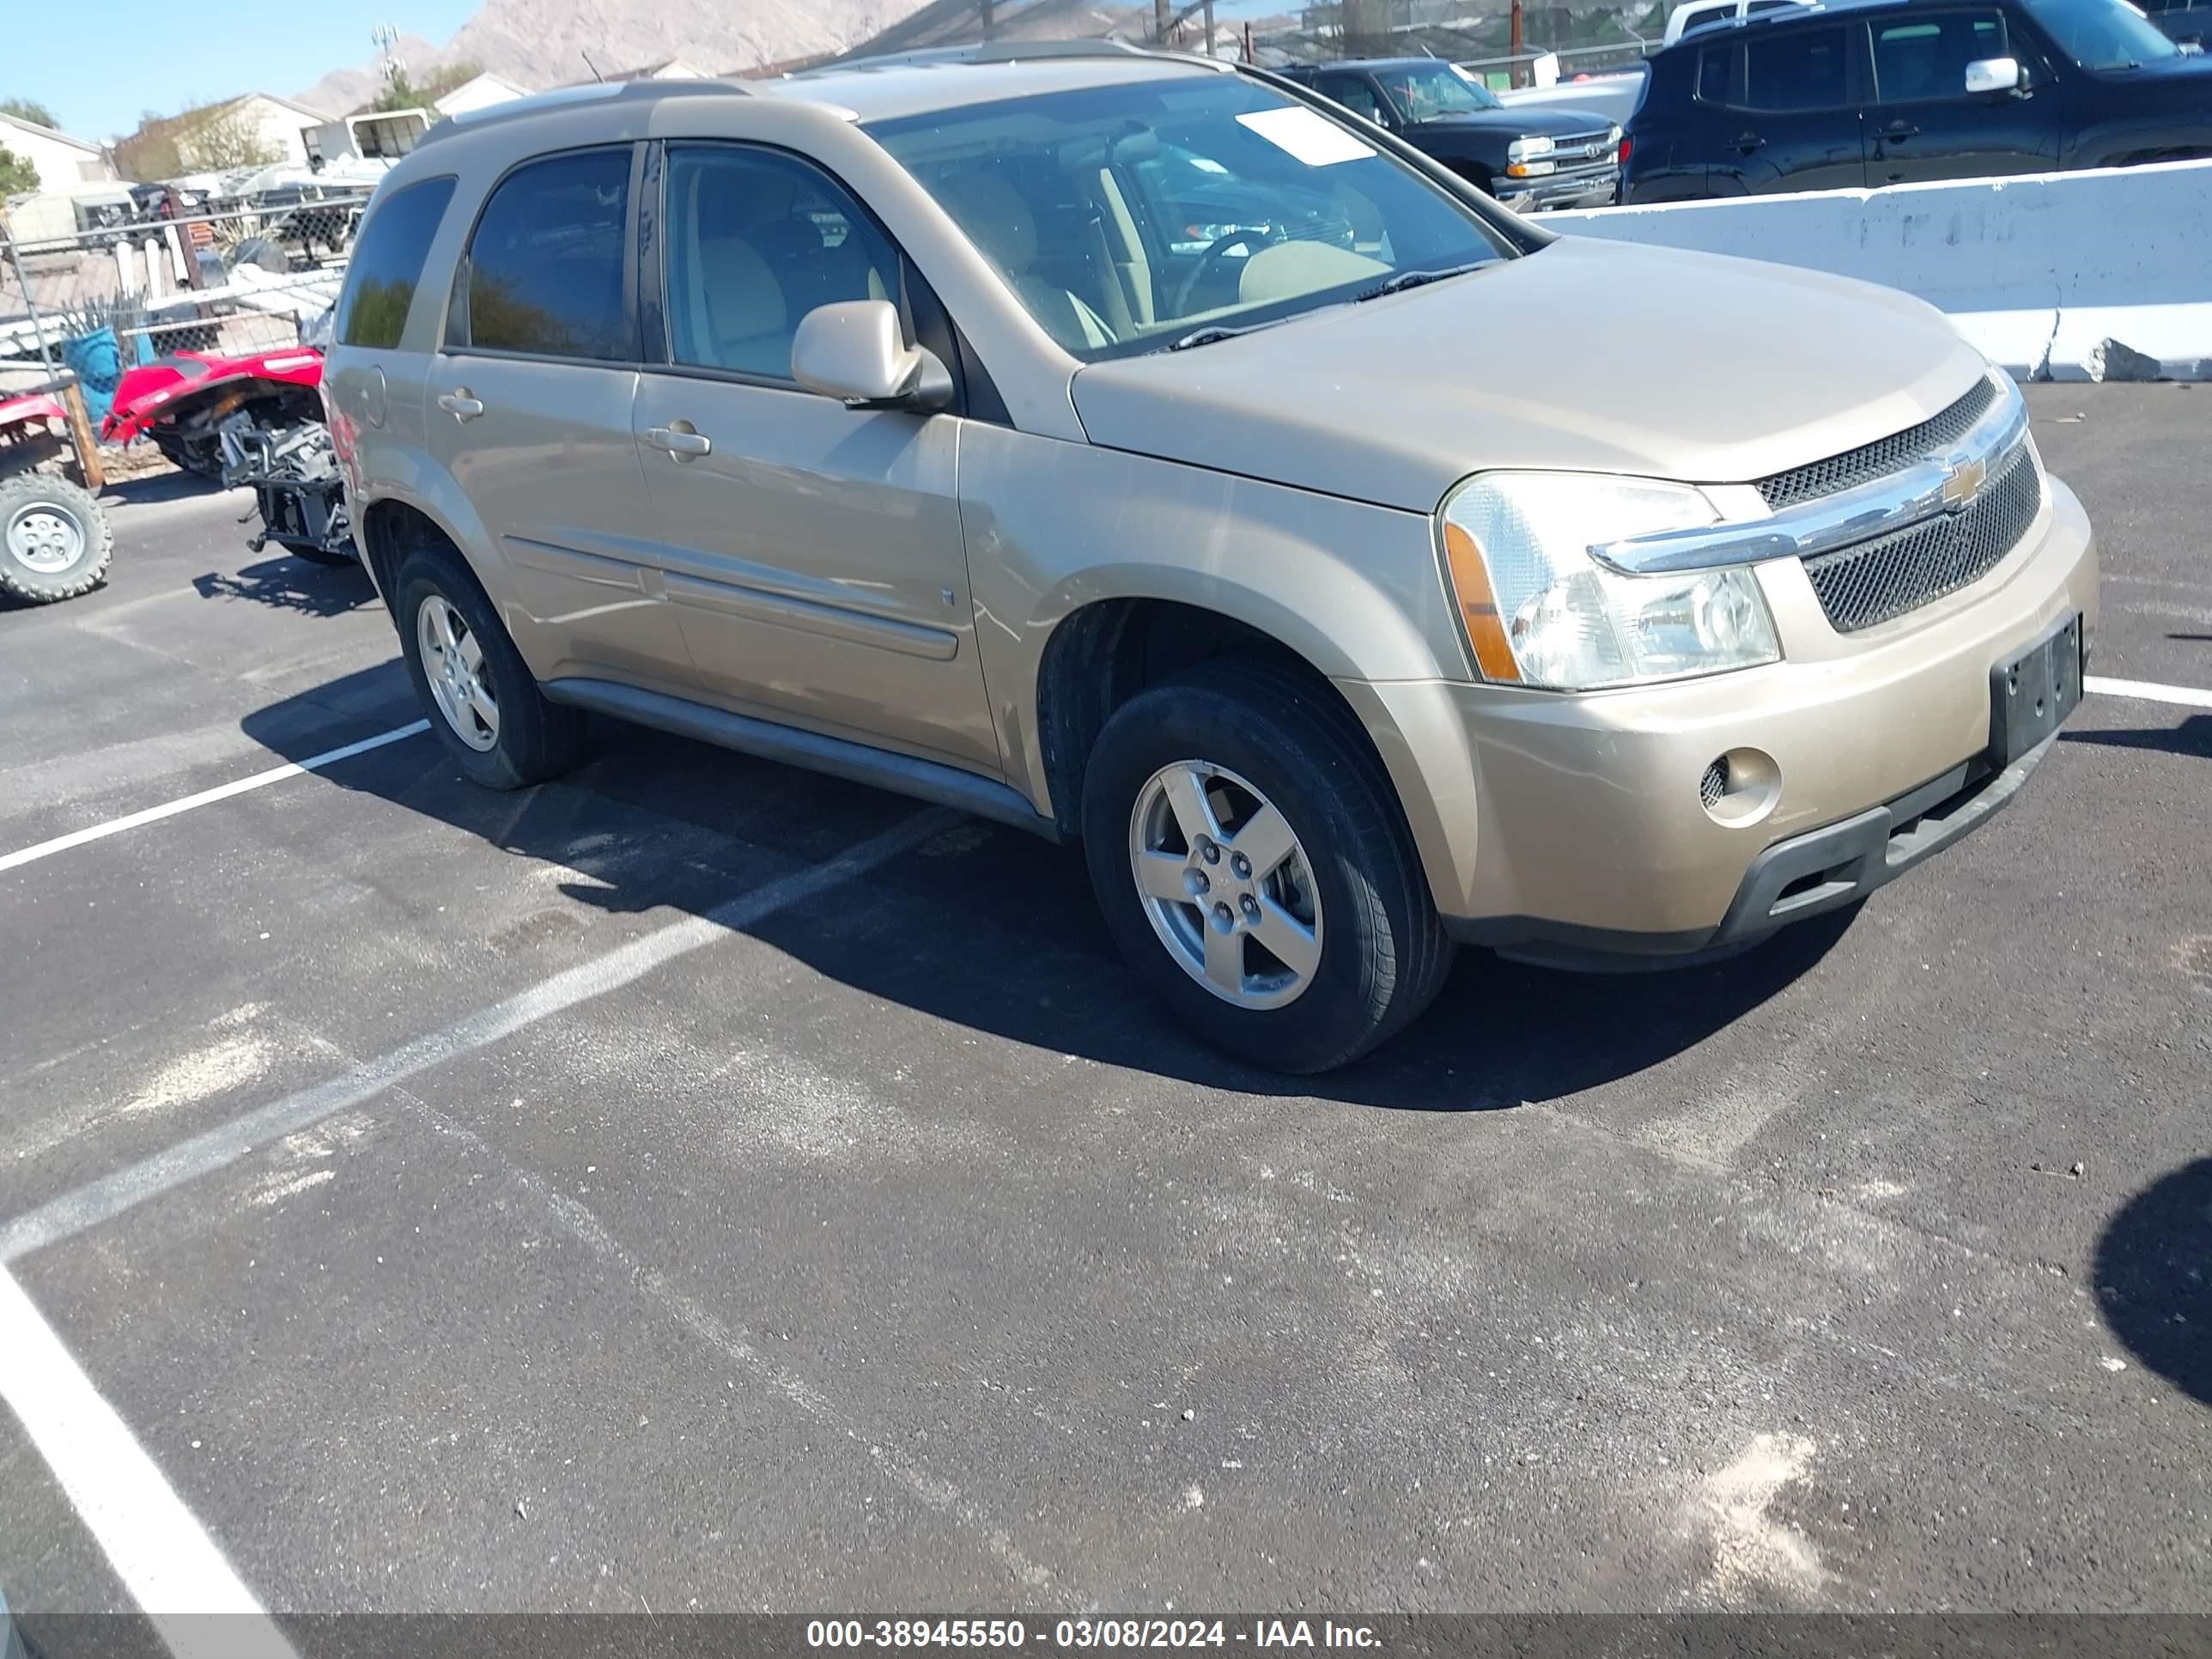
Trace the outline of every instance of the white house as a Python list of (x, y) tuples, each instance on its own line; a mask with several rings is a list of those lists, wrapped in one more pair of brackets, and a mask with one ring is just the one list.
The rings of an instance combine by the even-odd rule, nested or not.
[(179, 115), (148, 121), (137, 137), (172, 137), (183, 172), (196, 173), (237, 164), (230, 156), (238, 139), (252, 139), (269, 164), (306, 167), (308, 152), (303, 130), (329, 119), (322, 112), (264, 93), (254, 92)]
[(62, 192), (79, 184), (116, 179), (116, 170), (101, 146), (0, 112), (0, 146), (35, 168), (41, 192)]
[(527, 89), (495, 73), (484, 71), (434, 100), (435, 112), (441, 117), (453, 117), (513, 100), (529, 95)]

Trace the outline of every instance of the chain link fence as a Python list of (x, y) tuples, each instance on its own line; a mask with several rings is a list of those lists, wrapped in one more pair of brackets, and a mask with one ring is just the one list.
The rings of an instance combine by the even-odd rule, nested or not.
[(289, 345), (336, 298), (347, 252), (368, 198), (365, 194), (326, 195), (295, 189), (216, 207), (206, 213), (52, 228), (21, 210), (0, 227), (0, 387), (50, 371), (68, 343), (112, 329), (123, 367), (182, 350), (243, 353)]

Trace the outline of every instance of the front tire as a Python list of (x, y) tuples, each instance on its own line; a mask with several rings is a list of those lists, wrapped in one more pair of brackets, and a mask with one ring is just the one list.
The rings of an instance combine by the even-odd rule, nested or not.
[(396, 611), (407, 671), (433, 729), (466, 777), (487, 787), (509, 791), (537, 783), (573, 769), (584, 753), (584, 715), (546, 701), (489, 599), (460, 556), (447, 546), (418, 546), (402, 562), (395, 585)]
[(0, 592), (33, 604), (52, 603), (80, 595), (102, 585), (112, 553), (112, 532), (94, 496), (70, 481), (52, 474), (26, 472), (0, 482)]
[(1267, 1069), (1300, 1074), (1327, 1071), (1354, 1060), (1407, 1024), (1435, 998), (1452, 957), (1388, 777), (1348, 708), (1310, 678), (1270, 663), (1232, 661), (1211, 665), (1134, 696), (1108, 721), (1086, 767), (1082, 811), (1087, 863), (1109, 927), (1133, 972), (1213, 1045)]

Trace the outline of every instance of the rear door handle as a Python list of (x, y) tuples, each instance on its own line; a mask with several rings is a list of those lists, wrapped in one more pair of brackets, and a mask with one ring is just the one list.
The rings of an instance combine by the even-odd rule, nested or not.
[(696, 430), (687, 422), (679, 422), (672, 426), (651, 428), (645, 435), (649, 444), (667, 453), (676, 460), (684, 461), (710, 453), (712, 449), (711, 439)]
[(464, 387), (439, 396), (437, 402), (440, 408), (453, 416), (457, 421), (465, 422), (484, 413), (485, 406), (482, 401), (475, 398)]
[(1745, 155), (1748, 155), (1759, 149), (1765, 147), (1766, 141), (1754, 132), (1747, 131), (1740, 136), (1734, 143), (1735, 147)]

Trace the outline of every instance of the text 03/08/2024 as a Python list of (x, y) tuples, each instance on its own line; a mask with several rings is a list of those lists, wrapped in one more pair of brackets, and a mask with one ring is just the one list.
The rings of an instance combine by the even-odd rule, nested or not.
[(1300, 1619), (1255, 1619), (1233, 1621), (1220, 1618), (1079, 1617), (1031, 1625), (1018, 1620), (899, 1618), (812, 1620), (806, 1626), (806, 1644), (812, 1649), (1012, 1649), (1044, 1645), (1067, 1650), (1130, 1650), (1245, 1647), (1261, 1650), (1376, 1650), (1382, 1643), (1370, 1626)]

